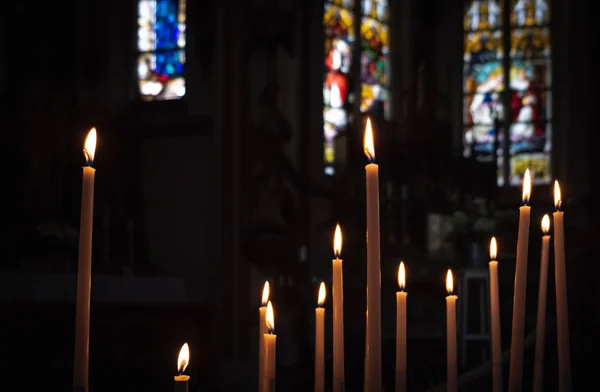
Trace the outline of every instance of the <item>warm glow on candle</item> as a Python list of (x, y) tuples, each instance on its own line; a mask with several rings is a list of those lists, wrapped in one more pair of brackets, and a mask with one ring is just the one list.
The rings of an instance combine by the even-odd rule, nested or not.
[(341, 229), (339, 224), (337, 224), (336, 227), (334, 237), (334, 253), (337, 259), (341, 255), (342, 245), (342, 236)]
[(274, 329), (274, 313), (271, 301), (268, 301), (267, 306), (266, 317), (265, 321), (266, 321), (267, 328), (269, 332), (269, 333), (273, 333)]
[(403, 261), (401, 261), (399, 266), (398, 273), (398, 282), (400, 290), (400, 291), (404, 291), (405, 287), (405, 278), (406, 280), (405, 272), (405, 266)]
[(83, 152), (86, 160), (86, 165), (92, 165), (95, 155), (96, 146), (97, 142), (97, 133), (95, 128), (92, 128), (89, 132), (87, 136), (84, 144), (84, 148)]
[(326, 297), (326, 290), (325, 283), (323, 282), (321, 282), (318, 294), (318, 306), (321, 307), (322, 307), (325, 301)]
[(270, 291), (270, 286), (268, 281), (265, 281), (262, 294), (261, 306), (266, 306), (268, 301), (269, 301)]
[(183, 374), (184, 370), (187, 368), (189, 361), (189, 357), (190, 353), (188, 343), (184, 343), (180, 350), (178, 358), (177, 366), (179, 375)]
[(367, 118), (365, 129), (364, 138), (364, 150), (365, 154), (370, 162), (374, 161), (375, 157), (374, 141), (373, 137), (373, 133), (370, 118)]
[(447, 273), (446, 282), (446, 289), (449, 295), (451, 295), (453, 292), (453, 276), (451, 270), (449, 269)]
[(547, 235), (549, 233), (550, 227), (550, 219), (548, 214), (545, 214), (542, 219), (541, 224), (542, 230), (544, 234), (545, 235)]
[(557, 211), (561, 209), (562, 201), (561, 192), (559, 184), (557, 180), (556, 180), (554, 184), (554, 204)]
[(492, 237), (490, 243), (490, 260), (495, 261), (497, 257), (497, 242), (495, 237)]
[(523, 202), (526, 206), (529, 202), (529, 201), (531, 194), (531, 178), (529, 169), (528, 168), (525, 172), (523, 180), (523, 194), (522, 199), (523, 197)]

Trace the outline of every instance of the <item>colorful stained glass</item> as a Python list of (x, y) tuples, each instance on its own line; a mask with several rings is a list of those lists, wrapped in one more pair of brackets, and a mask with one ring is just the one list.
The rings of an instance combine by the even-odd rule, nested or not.
[(386, 105), (388, 101), (388, 80), (389, 28), (387, 23), (389, 10), (387, 0), (363, 0), (362, 4), (361, 37), (362, 50), (361, 57), (361, 99), (360, 108), (361, 112), (371, 114), (386, 113)]
[(326, 2), (324, 12), (325, 45), (324, 49), (325, 61), (325, 71), (323, 87), (324, 149), (325, 174), (332, 176), (335, 172), (334, 166), (335, 160), (335, 138), (347, 128), (350, 115), (351, 88), (349, 80), (352, 60), (352, 51), (355, 40), (353, 4), (352, 0), (338, 0)]
[(185, 94), (185, 81), (184, 76), (186, 33), (186, 0), (138, 0), (138, 75), (140, 94), (143, 100), (162, 100), (182, 98)]
[[(497, 162), (500, 170), (505, 157), (510, 162), (509, 185), (521, 184), (523, 173), (528, 166), (532, 172), (534, 183), (544, 183), (550, 181), (550, 103), (551, 99), (550, 90), (551, 73), (550, 68), (549, 10), (546, 0), (511, 0), (510, 26), (502, 26), (503, 2), (492, 0), (474, 0), (466, 10), (464, 22), (465, 36), (464, 63), (464, 155), (482, 161), (489, 161), (494, 155), (494, 147), (497, 139)], [(505, 73), (502, 65), (506, 55), (510, 55), (509, 84), (511, 118), (505, 118), (504, 98), (505, 90)], [(503, 148), (504, 123), (509, 124), (510, 148), (506, 153)], [(504, 48), (503, 34), (510, 34), (510, 47)], [(498, 185), (505, 183), (504, 173), (499, 170)]]
[(549, 28), (549, 8), (546, 0), (519, 0), (513, 2), (511, 17), (511, 65), (510, 76), (511, 98), (511, 111), (512, 115), (510, 133), (511, 142), (510, 153), (510, 183), (517, 186), (521, 183), (524, 172), (528, 166), (532, 174), (532, 183), (549, 183), (551, 179), (550, 164), (551, 142), (551, 63), (550, 58), (551, 50)]
[[(501, 167), (503, 133), (500, 128), (504, 117), (504, 108), (502, 102), (502, 94), (504, 90), (504, 76), (502, 62), (503, 53), (502, 46), (501, 16), (502, 10), (496, 1), (474, 1), (466, 11), (464, 20), (465, 36), (463, 85), (464, 99), (464, 156), (473, 156), (480, 161), (491, 161), (494, 156), (494, 148), (496, 141), (496, 133), (498, 132), (497, 166)], [(502, 180), (502, 176), (498, 176), (499, 184)]]

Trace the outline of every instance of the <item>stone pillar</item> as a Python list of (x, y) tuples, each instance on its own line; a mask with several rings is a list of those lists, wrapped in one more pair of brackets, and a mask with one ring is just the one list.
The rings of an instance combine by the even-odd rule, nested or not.
[(241, 161), (244, 132), (247, 121), (244, 89), (247, 84), (247, 65), (243, 48), (244, 23), (242, 4), (241, 0), (225, 0), (220, 2), (218, 31), (219, 41), (217, 49), (218, 56), (215, 77), (215, 149), (216, 155), (215, 166), (217, 183), (215, 196), (216, 210), (216, 256), (214, 261), (218, 266), (215, 271), (218, 282), (213, 286), (217, 289), (212, 299), (217, 308), (218, 315), (217, 328), (218, 339), (217, 348), (222, 363), (238, 364), (242, 353), (241, 334), (247, 329), (243, 323), (242, 310), (245, 305), (246, 292), (244, 290), (246, 283), (244, 273), (245, 267), (240, 254), (241, 208)]

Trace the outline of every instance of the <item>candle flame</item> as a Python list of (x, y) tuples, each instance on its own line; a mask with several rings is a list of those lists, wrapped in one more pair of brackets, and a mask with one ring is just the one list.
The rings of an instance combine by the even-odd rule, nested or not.
[(489, 253), (490, 251), (490, 260), (495, 261), (497, 257), (497, 242), (495, 237), (492, 237), (490, 241), (490, 248)]
[(270, 286), (268, 281), (265, 281), (263, 289), (261, 302), (261, 306), (266, 306), (269, 299), (270, 293)]
[(94, 160), (97, 141), (97, 132), (95, 128), (91, 128), (88, 134), (84, 143), (84, 147), (83, 151), (86, 161), (86, 165), (91, 165)]
[(545, 235), (549, 233), (550, 227), (550, 219), (548, 214), (545, 214), (542, 219), (541, 224), (542, 230)]
[(523, 194), (522, 196), (523, 202), (526, 206), (529, 202), (529, 201), (531, 194), (531, 177), (529, 169), (528, 168), (525, 172), (523, 180)]
[(398, 283), (400, 290), (400, 291), (404, 291), (405, 287), (406, 274), (405, 271), (405, 266), (403, 261), (401, 261), (399, 266), (398, 273)]
[(446, 282), (446, 289), (448, 294), (451, 295), (453, 292), (453, 277), (451, 269), (449, 269), (447, 273)]
[(326, 290), (325, 283), (323, 282), (321, 282), (318, 294), (318, 300), (317, 302), (319, 307), (322, 307), (325, 301), (326, 297)]
[(181, 348), (179, 353), (178, 358), (177, 366), (179, 375), (181, 375), (187, 367), (189, 362), (189, 358), (190, 354), (189, 347), (188, 343), (184, 343)]
[(267, 305), (266, 318), (265, 320), (268, 331), (271, 333), (274, 331), (274, 313), (271, 301), (268, 301)]
[(364, 138), (364, 151), (366, 155), (370, 162), (374, 161), (375, 157), (374, 141), (372, 127), (370, 118), (367, 118), (365, 129)]
[(337, 259), (340, 256), (342, 248), (342, 236), (341, 229), (339, 224), (337, 224), (336, 227), (334, 235), (334, 253)]
[(561, 191), (559, 183), (556, 179), (554, 185), (554, 203), (556, 210), (560, 210), (562, 203)]

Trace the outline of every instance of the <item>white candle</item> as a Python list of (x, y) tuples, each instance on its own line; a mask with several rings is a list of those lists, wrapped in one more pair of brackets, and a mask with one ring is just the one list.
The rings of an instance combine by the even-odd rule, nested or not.
[(516, 261), (516, 266), (514, 284), (513, 315), (512, 322), (511, 347), (509, 385), (509, 392), (520, 392), (522, 389), (523, 367), (524, 337), (526, 302), (526, 294), (528, 251), (529, 230), (530, 222), (530, 207), (527, 205), (529, 201), (531, 193), (531, 181), (529, 169), (527, 169), (524, 176), (523, 183), (523, 206), (520, 207)]
[(315, 365), (314, 374), (314, 392), (323, 392), (325, 385), (324, 371), (325, 363), (325, 354), (324, 350), (325, 336), (325, 330), (324, 326), (325, 320), (325, 310), (323, 307), (326, 296), (325, 284), (321, 282), (318, 295), (318, 305), (315, 311), (315, 354), (314, 367)]
[(342, 235), (339, 223), (336, 227), (334, 237), (334, 250), (335, 258), (332, 262), (333, 282), (332, 292), (333, 298), (333, 392), (344, 392), (345, 369), (344, 350), (344, 314), (343, 291), (343, 264), (340, 258), (342, 246)]
[(550, 220), (547, 214), (542, 218), (541, 226), (544, 234), (542, 238), (540, 271), (537, 314), (536, 339), (534, 366), (534, 381), (533, 392), (543, 392), (543, 375), (545, 343), (546, 304), (547, 298), (547, 285), (548, 265), (550, 237), (549, 233), (550, 227)]
[(397, 326), (396, 331), (396, 367), (395, 390), (397, 392), (405, 392), (406, 390), (407, 353), (406, 346), (406, 339), (407, 333), (406, 329), (407, 325), (407, 316), (406, 312), (407, 306), (407, 294), (405, 291), (405, 286), (406, 276), (404, 262), (401, 261), (398, 272), (398, 278), (399, 290), (396, 294), (397, 304), (397, 318), (396, 322)]
[(89, 132), (84, 145), (84, 155), (86, 159), (86, 164), (83, 168), (81, 212), (80, 222), (78, 267), (77, 284), (74, 360), (74, 370), (73, 386), (76, 391), (88, 392), (89, 353), (90, 305), (91, 278), (93, 214), (94, 204), (94, 192), (95, 170), (92, 166), (95, 153), (97, 138), (96, 128), (92, 128)]
[(554, 243), (556, 302), (557, 322), (558, 353), (559, 375), (559, 392), (564, 392), (571, 391), (571, 371), (570, 348), (569, 331), (568, 308), (567, 293), (566, 270), (564, 235), (564, 214), (561, 210), (562, 204), (562, 199), (560, 187), (558, 181), (555, 181), (554, 188), (554, 198), (556, 211), (553, 213), (554, 227)]
[(492, 363), (493, 385), (493, 392), (502, 392), (502, 367), (501, 334), (500, 312), (499, 299), (498, 272), (498, 263), (496, 259), (497, 255), (497, 242), (495, 237), (492, 237), (490, 244), (490, 263), (489, 261), (490, 295), (491, 322), (492, 328), (491, 332), (492, 338)]
[(271, 302), (268, 300), (266, 316), (266, 323), (268, 331), (264, 336), (265, 346), (265, 378), (263, 381), (262, 392), (275, 392), (276, 378), (276, 336), (274, 333), (274, 314)]
[(269, 300), (270, 290), (270, 286), (268, 281), (265, 281), (262, 294), (261, 303), (261, 307), (259, 307), (259, 322), (258, 327), (259, 332), (258, 339), (259, 343), (258, 368), (258, 385), (259, 383), (258, 391), (262, 391), (262, 383), (265, 376), (264, 371), (264, 358), (265, 354), (264, 349), (264, 336), (267, 332), (266, 317), (267, 304)]
[(175, 382), (174, 391), (177, 392), (188, 392), (189, 387), (188, 384), (190, 376), (182, 374), (187, 367), (189, 362), (189, 347), (187, 343), (184, 343), (180, 351), (178, 358), (178, 363), (177, 367), (178, 371), (178, 375), (174, 377)]
[(447, 273), (446, 282), (446, 287), (448, 294), (446, 298), (447, 317), (447, 392), (458, 392), (458, 379), (457, 356), (456, 309), (456, 304), (457, 296), (453, 294), (453, 277), (450, 268)]
[(382, 387), (381, 370), (381, 285), (380, 258), (379, 190), (378, 167), (374, 162), (375, 153), (372, 128), (370, 119), (367, 119), (364, 138), (364, 151), (370, 162), (365, 168), (366, 172), (366, 199), (367, 221), (367, 309), (368, 313), (367, 324), (367, 342), (368, 360), (367, 367), (369, 392), (380, 392)]

